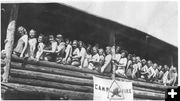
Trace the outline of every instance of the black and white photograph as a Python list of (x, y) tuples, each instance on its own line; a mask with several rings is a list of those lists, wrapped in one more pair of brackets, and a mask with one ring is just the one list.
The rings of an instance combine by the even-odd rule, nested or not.
[(12, 2), (8, 0), (8, 2), (0, 2), (1, 10), (1, 63), (1, 100), (80, 100), (109, 101), (120, 100), (124, 101), (143, 100), (156, 100), (177, 101), (179, 95), (178, 81), (179, 77), (178, 58), (178, 13), (179, 2), (174, 0), (172, 1), (152, 1), (148, 0), (143, 1), (109, 0), (69, 0), (49, 1), (45, 0), (35, 1), (20, 1), (12, 0)]

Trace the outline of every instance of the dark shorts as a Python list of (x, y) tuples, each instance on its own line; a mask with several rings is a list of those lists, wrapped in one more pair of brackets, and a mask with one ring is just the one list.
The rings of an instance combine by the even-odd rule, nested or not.
[(48, 53), (50, 54), (46, 54), (45, 56), (48, 60), (49, 61), (55, 62), (56, 60), (56, 55), (57, 57), (56, 53)]

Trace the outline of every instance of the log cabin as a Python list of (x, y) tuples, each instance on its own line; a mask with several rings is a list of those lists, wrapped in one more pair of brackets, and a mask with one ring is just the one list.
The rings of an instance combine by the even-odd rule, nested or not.
[[(1, 87), (2, 99), (10, 100), (14, 99), (19, 100), (19, 99), (30, 100), (58, 100), (62, 99), (77, 100), (93, 100), (93, 75), (111, 79), (111, 75), (107, 75), (86, 69), (80, 69), (74, 66), (58, 64), (53, 62), (41, 61), (36, 62), (34, 61), (25, 60), (21, 58), (11, 56), (12, 50), (14, 44), (14, 40), (17, 41), (17, 36), (15, 30), (16, 26), (24, 26), (28, 29), (34, 28), (39, 32), (46, 34), (53, 34), (55, 35), (59, 33), (63, 34), (63, 36), (73, 39), (81, 40), (93, 44), (98, 43), (103, 46), (110, 45), (114, 44), (113, 38), (114, 34), (115, 36), (116, 43), (120, 42), (120, 45), (131, 53), (135, 53), (140, 56), (146, 58), (151, 59), (159, 63), (163, 64), (165, 63), (170, 65), (172, 63), (167, 58), (172, 56), (174, 65), (177, 67), (178, 55), (176, 47), (165, 42), (144, 32), (138, 30), (118, 23), (107, 19), (95, 16), (69, 6), (64, 4), (56, 3), (23, 3), (19, 4), (2, 4), (1, 8), (5, 9), (1, 12), (2, 16), (2, 24), (1, 28), (2, 30), (1, 34), (2, 38), (1, 43), (1, 48), (7, 50), (7, 58), (3, 69), (1, 64), (1, 70), (3, 70), (3, 82), (1, 83)], [(141, 80), (131, 80), (126, 78), (120, 77), (116, 77), (115, 79), (123, 81), (130, 81), (133, 83), (134, 95), (134, 99), (140, 100), (161, 100), (165, 99), (165, 90), (170, 86), (164, 86), (160, 84), (146, 82)], [(5, 37), (9, 38), (5, 46), (2, 44)], [(148, 35), (150, 38), (147, 42), (146, 38)], [(16, 21), (12, 23), (12, 21)]]

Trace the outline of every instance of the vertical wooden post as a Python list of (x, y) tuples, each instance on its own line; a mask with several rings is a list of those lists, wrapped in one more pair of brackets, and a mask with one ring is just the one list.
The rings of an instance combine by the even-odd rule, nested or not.
[[(116, 33), (114, 33), (110, 36), (113, 36), (111, 37), (113, 46), (115, 46), (114, 49), (115, 47), (115, 52), (116, 52), (116, 42), (115, 37), (116, 39)], [(115, 80), (115, 73), (116, 67), (113, 63), (112, 68), (113, 68), (112, 71), (113, 72), (112, 75), (112, 79)], [(112, 56), (112, 57), (116, 55), (116, 54), (117, 53), (113, 53)]]
[(10, 69), (11, 57), (13, 48), (14, 40), (14, 35), (16, 27), (16, 22), (18, 14), (18, 8), (19, 8), (17, 4), (12, 4), (11, 12), (10, 17), (9, 24), (7, 30), (6, 38), (5, 49), (6, 56), (5, 60), (6, 64), (4, 68), (4, 74), (2, 76), (2, 80), (3, 78), (2, 82), (8, 82), (9, 71)]

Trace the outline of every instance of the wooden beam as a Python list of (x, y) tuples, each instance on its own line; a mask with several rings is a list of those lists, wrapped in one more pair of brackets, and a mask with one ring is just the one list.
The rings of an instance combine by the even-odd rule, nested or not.
[(93, 71), (89, 69), (85, 68), (80, 69), (80, 68), (73, 66), (69, 65), (57, 64), (56, 62), (42, 61), (26, 61), (22, 58), (12, 56), (12, 61), (17, 62), (28, 64), (36, 65), (39, 66), (43, 66), (55, 68), (60, 68), (65, 70), (69, 70), (85, 73), (89, 73), (91, 74), (104, 75), (97, 72), (98, 71)]
[(71, 77), (62, 75), (58, 75), (45, 73), (39, 72), (30, 71), (17, 69), (11, 69), (10, 71), (10, 75), (14, 77), (18, 77), (27, 78), (35, 79), (44, 80), (58, 82), (63, 83), (74, 84), (84, 86), (91, 86), (93, 85), (93, 81), (88, 79), (84, 79), (75, 77)]
[[(49, 94), (55, 96), (69, 96), (71, 100), (72, 99), (76, 99), (91, 100), (93, 99), (93, 94), (91, 93), (80, 92), (76, 91), (72, 91), (68, 90), (60, 89), (45, 87), (35, 86), (22, 84), (10, 83), (7, 83), (2, 85), (5, 85), (11, 89), (11, 91), (17, 92), (18, 91), (26, 93), (37, 94)], [(161, 100), (165, 99), (165, 94), (151, 93), (153, 92), (140, 91), (134, 90), (134, 98), (150, 99), (155, 100)]]
[[(9, 80), (10, 83), (14, 83), (25, 84), (35, 86), (39, 86), (53, 88), (62, 89), (75, 91), (84, 92), (88, 92), (92, 93), (93, 91), (93, 87), (85, 86), (74, 85), (65, 83), (61, 83), (49, 81), (40, 80), (36, 79), (30, 79), (24, 78), (14, 77), (10, 77)], [(145, 91), (149, 93), (152, 93), (150, 92), (155, 93), (163, 94), (166, 93), (161, 91), (149, 89), (139, 87), (133, 86), (133, 89), (137, 91)]]
[(40, 80), (36, 79), (30, 79), (24, 78), (14, 77), (10, 77), (9, 80), (10, 83), (14, 83), (25, 84), (35, 86), (41, 86), (43, 87), (54, 88), (68, 90), (82, 92), (88, 92), (92, 93), (93, 91), (92, 87), (86, 86), (76, 85), (64, 83), (60, 83), (51, 81)]
[(75, 100), (92, 100), (93, 96), (93, 94), (92, 93), (88, 93), (82, 92), (72, 91), (60, 89), (51, 88), (43, 87), (34, 86), (21, 84), (13, 83), (2, 83), (1, 86), (6, 86), (10, 88), (11, 90), (9, 91), (14, 92), (21, 92), (33, 94), (47, 94), (59, 97), (64, 96), (68, 96), (70, 99)]
[(5, 49), (6, 56), (5, 60), (6, 64), (4, 68), (4, 72), (2, 76), (2, 80), (3, 78), (2, 82), (8, 82), (9, 70), (10, 70), (11, 56), (13, 48), (14, 40), (14, 35), (16, 27), (16, 21), (18, 14), (18, 5), (16, 4), (12, 4), (11, 12), (10, 16), (9, 25), (8, 25), (6, 38)]
[(11, 63), (11, 68), (20, 69), (22, 69), (27, 70), (40, 72), (47, 73), (62, 75), (76, 77), (90, 79), (92, 79), (93, 74), (84, 73), (75, 71), (67, 70), (59, 68), (54, 68), (43, 66), (39, 66), (27, 64), (22, 67), (22, 63), (12, 62)]

